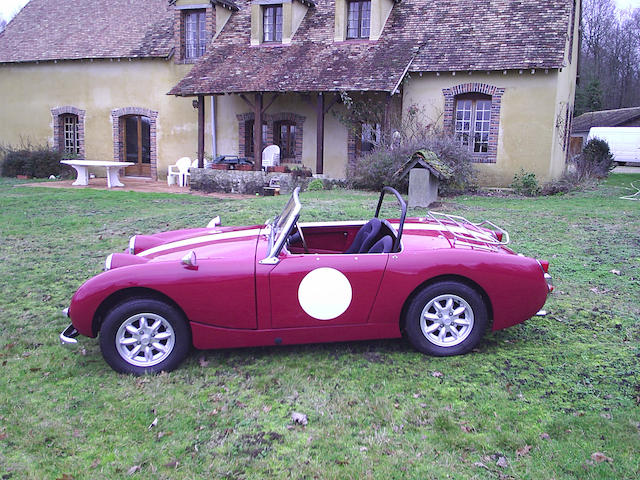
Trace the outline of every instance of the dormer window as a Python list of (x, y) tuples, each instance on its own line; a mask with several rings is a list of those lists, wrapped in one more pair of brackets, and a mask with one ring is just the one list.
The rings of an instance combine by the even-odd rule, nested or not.
[(347, 39), (369, 39), (370, 34), (371, 14), (371, 0), (353, 0), (348, 2), (347, 36)]
[(206, 27), (206, 10), (192, 10), (184, 13), (184, 58), (189, 59), (194, 59), (202, 56), (205, 52), (207, 40)]
[(269, 5), (263, 7), (263, 42), (282, 42), (283, 24), (283, 12), (282, 5)]

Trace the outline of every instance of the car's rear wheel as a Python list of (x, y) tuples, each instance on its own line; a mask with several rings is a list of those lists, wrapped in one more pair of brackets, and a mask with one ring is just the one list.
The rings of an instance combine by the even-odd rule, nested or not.
[(415, 295), (408, 308), (405, 319), (405, 332), (410, 343), (419, 351), (437, 356), (447, 356), (467, 353), (477, 345), (481, 339), (487, 326), (488, 320), (487, 308), (482, 297), (477, 291), (465, 284), (454, 281), (443, 281), (424, 288)]
[(172, 370), (176, 368), (189, 352), (191, 345), (191, 333), (183, 314), (174, 307), (156, 299), (130, 299), (112, 308), (106, 316), (100, 331), (100, 346), (104, 358), (111, 367), (118, 372), (138, 375)]

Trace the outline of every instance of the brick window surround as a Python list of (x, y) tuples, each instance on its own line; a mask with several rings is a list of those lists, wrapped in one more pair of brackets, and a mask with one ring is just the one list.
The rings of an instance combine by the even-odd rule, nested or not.
[(112, 122), (113, 150), (113, 161), (125, 161), (124, 157), (124, 148), (122, 135), (120, 125), (120, 118), (130, 115), (138, 115), (148, 117), (150, 122), (150, 175), (153, 180), (157, 180), (157, 147), (156, 143), (157, 133), (157, 122), (158, 112), (149, 109), (138, 107), (127, 107), (119, 109), (115, 109), (111, 111)]
[[(289, 112), (282, 112), (271, 115), (269, 114), (263, 114), (263, 120), (267, 125), (266, 144), (262, 146), (274, 144), (274, 123), (281, 122), (290, 122), (294, 124), (296, 128), (295, 147), (295, 158), (282, 159), (283, 163), (302, 163), (303, 125), (306, 119), (304, 116)], [(238, 122), (239, 156), (243, 157), (247, 156), (245, 144), (247, 121), (254, 121), (254, 112), (249, 112), (236, 115)]]
[(51, 113), (53, 118), (53, 142), (54, 148), (59, 149), (63, 143), (64, 137), (64, 127), (60, 119), (65, 115), (74, 115), (77, 117), (78, 141), (78, 145), (79, 149), (78, 158), (83, 159), (85, 158), (85, 117), (86, 111), (72, 106), (64, 106), (51, 109)]
[(506, 89), (483, 83), (465, 83), (449, 88), (443, 89), (443, 94), (445, 99), (444, 118), (445, 128), (453, 133), (455, 129), (455, 111), (456, 97), (460, 95), (471, 93), (478, 93), (491, 97), (491, 114), (489, 130), (488, 148), (488, 152), (472, 152), (472, 158), (475, 163), (496, 163), (497, 157), (498, 134), (499, 130), (501, 99)]

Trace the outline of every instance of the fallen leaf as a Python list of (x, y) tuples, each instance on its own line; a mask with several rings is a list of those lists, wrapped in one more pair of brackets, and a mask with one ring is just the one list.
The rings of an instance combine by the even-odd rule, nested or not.
[(307, 425), (308, 421), (307, 415), (301, 413), (295, 412), (293, 412), (291, 416), (293, 423), (296, 423), (305, 426)]
[(361, 447), (360, 448), (360, 452), (364, 452), (368, 451), (368, 448), (363, 446)]
[(269, 413), (271, 411), (272, 407), (270, 406), (263, 406), (262, 411), (265, 413)]
[(528, 455), (530, 451), (532, 448), (533, 447), (529, 445), (525, 445), (524, 447), (517, 449), (516, 453), (518, 457), (524, 456)]
[(417, 398), (416, 399), (420, 397), (420, 394), (419, 393), (415, 393), (414, 395), (413, 393), (413, 398)]
[(484, 463), (480, 462), (476, 462), (475, 461), (474, 466), (479, 468), (490, 469)]
[(613, 459), (600, 452), (596, 452), (591, 455), (591, 459), (597, 463), (607, 462), (612, 463)]
[(8, 434), (4, 432), (0, 432), (0, 440), (4, 440), (4, 439), (8, 438)]
[(90, 467), (90, 468), (94, 469), (97, 468), (100, 463), (99, 459), (95, 459), (92, 463)]
[(500, 456), (497, 461), (496, 464), (498, 466), (502, 468), (507, 468), (508, 466), (508, 464), (506, 459), (504, 456)]
[(609, 272), (615, 275), (620, 276), (621, 274), (621, 272), (620, 271), (616, 269), (613, 269)]
[(132, 475), (137, 472), (141, 470), (141, 466), (139, 465), (134, 465), (127, 471), (127, 475)]
[(444, 374), (438, 371), (434, 371), (433, 373), (432, 371), (432, 376), (438, 378), (442, 377), (443, 375)]
[(206, 368), (209, 364), (209, 361), (203, 356), (202, 355), (199, 359), (199, 365), (204, 368), (205, 366)]
[(156, 417), (150, 425), (149, 424), (148, 430), (150, 430), (156, 426), (158, 422), (158, 417)]
[(544, 432), (539, 435), (540, 439), (544, 440), (548, 440), (550, 439), (550, 435), (548, 433)]
[(43, 302), (51, 301), (52, 297), (51, 295), (44, 295), (42, 299)]
[(473, 428), (469, 426), (464, 424), (460, 426), (460, 427), (462, 431), (467, 433), (471, 433), (473, 432)]
[(74, 477), (72, 475), (68, 474), (63, 474), (62, 476), (57, 479), (58, 480), (73, 480)]
[(166, 468), (177, 468), (178, 464), (179, 466), (179, 461), (175, 460), (173, 461), (163, 465)]

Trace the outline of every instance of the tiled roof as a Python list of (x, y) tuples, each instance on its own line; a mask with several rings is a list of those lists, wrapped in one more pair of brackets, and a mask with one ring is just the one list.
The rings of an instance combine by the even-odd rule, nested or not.
[(622, 126), (626, 123), (631, 121), (640, 119), (640, 107), (627, 108), (592, 112), (585, 113), (573, 119), (572, 128), (572, 132), (576, 133), (581, 132), (588, 132), (593, 127), (611, 127)]
[(201, 93), (231, 93), (259, 91), (393, 91), (407, 71), (448, 71), (558, 68), (562, 66), (574, 0), (403, 0), (394, 6), (379, 40), (334, 42), (334, 0), (317, 0), (315, 8), (310, 8), (290, 45), (266, 46), (250, 46), (250, 0), (236, 0), (240, 11), (234, 13), (219, 35), (208, 47), (208, 51), (187, 76), (171, 90), (170, 94), (189, 95)]
[(423, 8), (418, 29), (423, 29), (425, 44), (409, 71), (466, 71), (543, 68), (562, 67), (574, 0), (436, 0), (429, 2), (428, 8)]
[(20, 62), (75, 59), (144, 57), (168, 57), (173, 46), (173, 11), (166, 0), (30, 0), (0, 35), (0, 62)]

